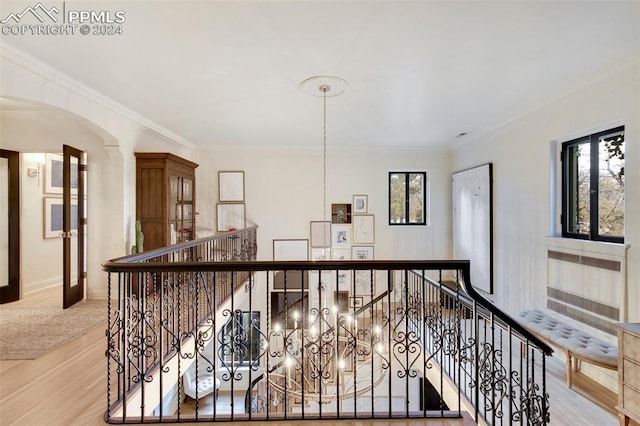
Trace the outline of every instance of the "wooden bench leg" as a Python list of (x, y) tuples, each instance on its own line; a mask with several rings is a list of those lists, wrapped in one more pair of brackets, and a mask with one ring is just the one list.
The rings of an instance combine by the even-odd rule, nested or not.
[(572, 358), (571, 353), (570, 351), (566, 351), (566, 369), (567, 379), (566, 377), (568, 389), (572, 387), (572, 373), (573, 369), (572, 364)]
[(629, 426), (630, 422), (630, 418), (625, 415), (621, 413), (618, 414), (619, 420), (619, 422), (620, 426)]

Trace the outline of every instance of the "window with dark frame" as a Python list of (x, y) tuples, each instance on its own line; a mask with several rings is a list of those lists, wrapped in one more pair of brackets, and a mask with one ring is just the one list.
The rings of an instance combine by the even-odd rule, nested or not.
[(605, 131), (596, 133), (563, 143), (561, 159), (562, 163), (562, 237), (621, 243), (624, 243), (624, 151), (624, 125)]
[(231, 365), (229, 364), (243, 365), (254, 363), (259, 359), (260, 353), (260, 311), (255, 311), (251, 312), (247, 311), (236, 311), (232, 313), (231, 317), (225, 324), (219, 334), (218, 341), (222, 349), (222, 360), (224, 364)]
[(426, 172), (389, 172), (389, 225), (426, 225)]

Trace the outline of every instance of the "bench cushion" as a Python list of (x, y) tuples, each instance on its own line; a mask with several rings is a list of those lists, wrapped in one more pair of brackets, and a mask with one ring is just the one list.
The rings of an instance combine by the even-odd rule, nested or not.
[(608, 365), (617, 366), (618, 358), (618, 347), (608, 343), (570, 326), (551, 316), (540, 310), (531, 310), (519, 313), (517, 318), (521, 321), (524, 326), (551, 342), (573, 353), (578, 357)]

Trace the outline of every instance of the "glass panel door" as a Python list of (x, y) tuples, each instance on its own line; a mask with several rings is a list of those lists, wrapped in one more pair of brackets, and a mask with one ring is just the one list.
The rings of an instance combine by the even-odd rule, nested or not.
[(0, 150), (0, 303), (7, 303), (19, 300), (20, 296), (20, 189), (19, 177), (20, 179), (19, 152)]
[(0, 287), (5, 287), (9, 285), (9, 219), (9, 162), (7, 158), (0, 158), (0, 245)]
[(65, 309), (85, 298), (86, 271), (86, 200), (85, 181), (86, 177), (85, 156), (84, 152), (64, 144), (63, 149), (64, 158), (63, 165), (63, 259), (64, 263), (63, 272), (63, 306)]

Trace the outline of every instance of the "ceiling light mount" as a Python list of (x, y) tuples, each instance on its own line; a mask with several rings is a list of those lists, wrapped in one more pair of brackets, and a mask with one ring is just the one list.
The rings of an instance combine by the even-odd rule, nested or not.
[(303, 92), (310, 95), (318, 97), (333, 97), (341, 95), (345, 91), (348, 86), (348, 82), (341, 78), (333, 76), (314, 76), (304, 80), (300, 83), (300, 87)]

